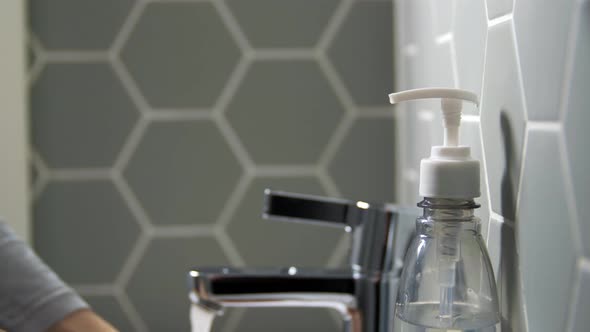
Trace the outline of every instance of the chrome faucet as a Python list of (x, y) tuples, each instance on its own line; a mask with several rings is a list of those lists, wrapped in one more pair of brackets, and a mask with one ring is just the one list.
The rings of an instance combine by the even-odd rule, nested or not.
[(339, 227), (352, 234), (350, 257), (350, 267), (340, 270), (287, 268), (269, 269), (237, 269), (225, 267), (213, 268), (195, 268), (189, 272), (191, 302), (211, 312), (222, 313), (224, 307), (318, 307), (336, 309), (342, 316), (345, 332), (392, 332), (396, 291), (406, 247), (413, 231), (416, 209), (399, 207), (389, 204), (379, 204), (275, 191), (266, 189), (263, 217), (267, 219), (292, 222), (311, 223)]

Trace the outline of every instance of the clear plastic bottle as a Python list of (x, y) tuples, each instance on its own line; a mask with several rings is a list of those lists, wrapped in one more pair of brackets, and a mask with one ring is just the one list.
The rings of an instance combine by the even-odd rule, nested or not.
[(423, 215), (416, 220), (416, 235), (409, 248), (404, 261), (404, 268), (399, 287), (396, 308), (396, 318), (412, 325), (427, 328), (450, 330), (488, 330), (500, 321), (500, 317), (495, 280), (489, 257), (480, 230), (479, 219), (474, 216), (474, 209), (480, 207), (473, 200), (434, 198), (426, 198), (417, 205), (424, 209)]

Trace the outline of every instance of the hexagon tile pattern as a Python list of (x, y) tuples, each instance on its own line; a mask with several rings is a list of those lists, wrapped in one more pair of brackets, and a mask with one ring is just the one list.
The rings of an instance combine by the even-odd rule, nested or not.
[[(575, 260), (577, 242), (573, 235), (572, 225), (566, 221), (572, 220), (572, 211), (569, 211), (567, 201), (567, 189), (564, 182), (564, 168), (560, 159), (547, 156), (560, 156), (558, 133), (539, 131), (529, 131), (522, 185), (518, 221), (519, 251), (522, 259), (521, 268), (524, 284), (524, 291), (530, 331), (559, 331), (566, 324)], [(540, 247), (537, 243), (544, 243)], [(543, 288), (542, 292), (537, 290)]]
[(106, 63), (67, 63), (47, 65), (34, 85), (31, 92), (31, 116), (33, 143), (50, 168), (111, 167), (138, 116), (137, 110), (110, 66)]
[(262, 219), (261, 214), (263, 203), (263, 191), (267, 188), (308, 194), (325, 195), (325, 192), (315, 177), (261, 177), (255, 179), (250, 185), (233, 216), (232, 221), (228, 227), (228, 232), (237, 248), (248, 266), (323, 266), (332, 253), (339, 238), (344, 235), (344, 231), (336, 228), (285, 222), (281, 222)]
[[(394, 54), (398, 63), (409, 64), (401, 81), (408, 88), (432, 86), (432, 82), (448, 82), (448, 72), (429, 70), (436, 67), (449, 68), (448, 59), (431, 50), (433, 45), (448, 45), (451, 49), (451, 60), (456, 66), (459, 86), (480, 94), (480, 112), (465, 112), (461, 142), (474, 148), (481, 144), (476, 128), (480, 127), (483, 146), (480, 157), (484, 170), (482, 188), (489, 187), (490, 205), (489, 218), (482, 212), (482, 232), (487, 232), (489, 250), (498, 282), (502, 315), (501, 330), (525, 332), (583, 331), (587, 317), (583, 311), (588, 285), (587, 259), (590, 255), (588, 195), (590, 186), (588, 172), (590, 159), (587, 152), (589, 113), (587, 87), (590, 83), (590, 2), (571, 0), (560, 2), (521, 0), (455, 0), (451, 34), (441, 36), (436, 22), (448, 22), (448, 10), (437, 10), (432, 1), (401, 2), (401, 10), (394, 16), (396, 39), (402, 43)], [(406, 134), (397, 136), (399, 143), (406, 151), (396, 166), (402, 166), (400, 183), (413, 185), (403, 189), (402, 203), (414, 203), (418, 169), (415, 153), (439, 142), (431, 126), (429, 106), (411, 108), (427, 111), (399, 118)], [(439, 115), (434, 115), (434, 122), (439, 122)]]
[[(31, 72), (32, 135), (35, 152), (34, 172), (41, 172), (36, 187), (34, 239), (48, 262), (86, 297), (94, 309), (123, 331), (187, 331), (188, 327), (187, 271), (194, 265), (225, 265), (228, 260), (253, 266), (276, 266), (295, 265), (321, 267), (336, 264), (338, 243), (349, 235), (338, 229), (261, 220), (262, 191), (265, 187), (326, 195), (325, 184), (328, 190), (382, 200), (391, 198), (393, 160), (392, 117), (386, 115), (386, 94), (392, 90), (391, 4), (386, 0), (363, 2), (335, 0), (278, 0), (172, 1), (106, 0), (97, 2), (57, 0), (49, 6), (31, 1), (31, 48), (35, 59)], [(271, 310), (231, 310), (214, 322), (214, 331), (268, 331), (286, 327), (309, 331), (338, 331), (339, 322), (328, 310)], [(360, 182), (343, 169), (326, 169), (329, 156), (346, 163), (365, 144), (376, 141), (383, 154), (366, 153), (368, 160), (351, 164), (355, 170), (373, 172), (360, 191), (355, 188)], [(367, 133), (383, 129), (384, 133)]]
[(113, 0), (91, 1), (66, 0), (46, 1), (37, 1), (29, 0), (30, 25), (32, 29), (46, 48), (54, 50), (96, 50), (109, 48), (119, 30), (127, 17), (134, 2), (133, 0)]
[[(382, 48), (382, 46), (390, 43), (392, 39), (391, 26), (392, 4), (387, 1), (378, 1), (374, 2), (361, 2), (355, 3), (341, 29), (329, 49), (329, 56), (357, 105), (370, 106), (388, 105), (387, 94), (393, 92), (393, 57), (391, 48)], [(382, 49), (379, 53), (375, 54), (374, 49)]]
[(521, 152), (523, 147), (526, 116), (523, 103), (515, 47), (513, 41), (512, 28), (510, 22), (506, 22), (490, 29), (488, 36), (486, 71), (484, 78), (481, 112), (481, 127), (486, 158), (486, 167), (489, 178), (501, 180), (490, 182), (490, 188), (491, 206), (493, 211), (511, 220), (515, 219), (516, 202), (521, 166)]
[(241, 172), (240, 166), (214, 123), (206, 121), (171, 121), (150, 124), (145, 134), (125, 171), (125, 177), (154, 224), (162, 225), (185, 224), (209, 224), (215, 222), (225, 202), (236, 184)]
[[(395, 141), (394, 122), (392, 118), (378, 119), (363, 119), (356, 122), (350, 130), (329, 166), (329, 172), (342, 194), (350, 199), (366, 200), (376, 202), (394, 202), (394, 187), (390, 184), (394, 183), (395, 165), (394, 161), (395, 151)], [(370, 163), (369, 160), (380, 160), (380, 163)]]
[(305, 60), (297, 61), (282, 61), (260, 61), (253, 64), (246, 75), (239, 90), (228, 107), (227, 118), (255, 162), (261, 164), (310, 164), (316, 162), (343, 115), (343, 108), (334, 92), (321, 72), (317, 63)]
[[(63, 278), (68, 282), (77, 283), (108, 283), (114, 281), (139, 236), (139, 228), (133, 216), (112, 183), (102, 180), (87, 181), (79, 182), (53, 182), (48, 185), (34, 206), (34, 233), (43, 235), (35, 237), (35, 248), (44, 260)], [(73, 234), (64, 239), (64, 234)]]
[(296, 1), (286, 0), (228, 0), (228, 4), (251, 44), (257, 48), (306, 47), (314, 47), (333, 14), (340, 0), (324, 0), (320, 2), (313, 0), (300, 0)]
[(220, 246), (212, 237), (194, 237), (171, 238), (157, 238), (152, 240), (135, 271), (126, 288), (127, 293), (142, 318), (152, 331), (190, 331), (188, 315), (189, 304), (187, 280), (188, 272), (191, 268), (199, 266), (223, 266), (228, 262)]
[(196, 3), (186, 2), (173, 2), (171, 3), (151, 3), (147, 5), (122, 52), (121, 56), (138, 86), (150, 104), (157, 108), (188, 108), (209, 107), (214, 104), (240, 57), (240, 51), (212, 4), (205, 2)]
[(97, 313), (120, 331), (133, 331), (133, 328), (126, 315), (122, 309), (120, 304), (115, 297), (106, 295), (95, 295), (93, 296), (84, 296), (84, 298), (93, 309)]

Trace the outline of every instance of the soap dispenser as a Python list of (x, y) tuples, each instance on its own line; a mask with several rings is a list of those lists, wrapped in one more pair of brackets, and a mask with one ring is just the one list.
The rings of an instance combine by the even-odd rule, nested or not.
[(479, 330), (499, 323), (500, 317), (495, 279), (486, 247), (480, 232), (480, 221), (473, 213), (479, 206), (473, 199), (480, 196), (480, 162), (470, 157), (470, 147), (459, 145), (459, 130), (463, 101), (478, 104), (477, 94), (464, 90), (440, 88), (431, 88), (404, 91), (389, 95), (391, 104), (418, 99), (441, 99), (442, 117), (444, 128), (444, 146), (432, 146), (430, 157), (421, 161), (419, 193), (424, 199), (417, 205), (423, 209), (423, 215), (416, 219), (416, 234), (406, 254), (396, 302), (395, 315), (401, 320), (413, 326), (428, 328), (454, 330)]

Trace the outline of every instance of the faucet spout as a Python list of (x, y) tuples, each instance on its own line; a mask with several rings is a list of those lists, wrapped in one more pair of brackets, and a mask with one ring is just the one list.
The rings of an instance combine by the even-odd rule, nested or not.
[(357, 302), (358, 284), (361, 276), (351, 271), (301, 270), (293, 267), (282, 269), (260, 269), (204, 268), (194, 269), (189, 272), (189, 279), (192, 290), (190, 294), (191, 302), (207, 310), (222, 314), (223, 308), (232, 307), (302, 307), (329, 308), (337, 311), (343, 319), (345, 332), (362, 332), (362, 316)]

